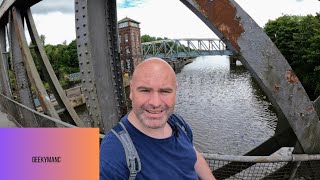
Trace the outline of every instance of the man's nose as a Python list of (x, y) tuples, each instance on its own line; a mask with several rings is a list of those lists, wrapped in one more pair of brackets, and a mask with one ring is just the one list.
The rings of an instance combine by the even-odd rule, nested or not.
[(161, 99), (160, 94), (155, 92), (156, 93), (152, 93), (151, 98), (150, 96), (149, 104), (155, 107), (159, 107), (161, 104)]

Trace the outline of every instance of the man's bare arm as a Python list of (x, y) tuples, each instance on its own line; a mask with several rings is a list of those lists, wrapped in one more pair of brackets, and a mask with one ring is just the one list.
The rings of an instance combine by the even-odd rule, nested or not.
[(216, 180), (211, 171), (206, 161), (199, 152), (195, 149), (196, 153), (197, 159), (195, 166), (196, 173), (198, 174), (199, 179), (204, 180)]

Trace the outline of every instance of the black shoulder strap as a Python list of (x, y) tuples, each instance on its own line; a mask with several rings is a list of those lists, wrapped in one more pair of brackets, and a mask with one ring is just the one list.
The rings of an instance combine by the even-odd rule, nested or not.
[(124, 149), (127, 163), (130, 173), (129, 180), (133, 180), (135, 179), (138, 172), (140, 172), (141, 168), (141, 162), (135, 147), (133, 143), (127, 130), (121, 121), (110, 131), (119, 139)]
[(182, 117), (175, 113), (173, 113), (172, 116), (174, 121), (173, 121), (179, 128), (183, 130), (183, 131), (187, 136), (192, 143), (193, 141), (192, 133), (188, 131), (188, 126), (187, 124)]

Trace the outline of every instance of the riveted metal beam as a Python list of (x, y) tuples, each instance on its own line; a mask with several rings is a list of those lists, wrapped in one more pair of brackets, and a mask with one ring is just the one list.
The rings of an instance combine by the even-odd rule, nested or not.
[(121, 115), (121, 103), (124, 103), (122, 91), (123, 91), (119, 62), (117, 44), (116, 2), (115, 0), (111, 0), (107, 1), (103, 0), (90, 1), (84, 0), (75, 0), (77, 45), (79, 62), (80, 66), (82, 82), (88, 110), (94, 121), (93, 126), (96, 127), (100, 127), (100, 131), (103, 132), (112, 128), (119, 120)]
[(33, 44), (35, 44), (37, 48), (35, 48), (36, 54), (38, 55), (40, 62), (42, 70), (43, 71), (47, 81), (48, 82), (53, 93), (58, 103), (61, 108), (64, 108), (68, 111), (64, 111), (65, 116), (70, 118), (75, 122), (77, 126), (81, 127), (85, 127), (84, 123), (81, 121), (78, 115), (72, 106), (66, 95), (59, 82), (55, 74), (53, 69), (45, 52), (44, 48), (37, 31), (32, 15), (30, 9), (27, 9), (26, 18), (26, 20), (31, 39), (32, 39)]
[[(18, 98), (22, 104), (32, 109), (35, 109), (29, 80), (27, 76), (26, 68), (25, 68), (22, 56), (22, 52), (19, 45), (18, 38), (18, 34), (15, 32), (16, 26), (10, 14), (9, 18), (10, 30), (10, 45), (12, 60), (13, 69), (15, 76), (16, 83), (15, 86), (18, 97)], [(17, 112), (22, 114), (20, 115), (26, 118), (24, 119), (28, 119), (28, 121), (18, 122), (24, 127), (36, 127), (38, 126), (38, 122), (33, 118), (33, 114), (26, 111), (22, 111), (23, 112)]]
[(283, 113), (288, 122), (295, 133), (305, 153), (320, 153), (320, 142), (318, 139), (320, 136), (320, 123), (314, 107), (303, 87), (299, 80), (286, 60), (270, 39), (252, 18), (233, 0), (180, 0), (184, 4), (200, 18), (227, 46), (233, 53), (238, 55), (241, 62), (249, 71), (259, 84), (270, 100), (278, 112)]
[(8, 22), (8, 15), (11, 7), (13, 7), (13, 6), (21, 8), (26, 9), (41, 1), (41, 0), (8, 0), (3, 0), (0, 7), (0, 24), (4, 25), (5, 24)]
[(60, 119), (59, 115), (58, 114), (54, 108), (48, 95), (41, 80), (38, 72), (34, 63), (26, 38), (24, 33), (23, 22), (20, 11), (17, 8), (13, 7), (12, 12), (13, 21), (15, 26), (14, 27), (15, 33), (17, 37), (18, 44), (21, 51), (21, 55), (23, 63), (26, 68), (28, 77), (34, 86), (36, 90), (37, 95), (41, 105), (44, 111), (49, 114), (52, 118)]
[(4, 54), (6, 50), (6, 28), (5, 26), (1, 26), (0, 29), (0, 65), (1, 83), (1, 93), (2, 93), (8, 97), (11, 98), (12, 96), (12, 94), (9, 81), (8, 66), (8, 60), (6, 55), (4, 55)]
[(80, 74), (82, 81), (83, 93), (85, 97), (86, 103), (87, 108), (92, 119), (92, 123), (91, 121), (86, 122), (89, 126), (94, 127), (99, 127), (101, 131), (103, 125), (101, 115), (101, 110), (98, 104), (98, 99), (95, 79), (93, 65), (92, 54), (91, 49), (91, 45), (89, 41), (89, 34), (87, 10), (87, 0), (75, 0), (75, 8), (76, 30), (76, 36), (78, 57), (80, 70), (81, 74)]

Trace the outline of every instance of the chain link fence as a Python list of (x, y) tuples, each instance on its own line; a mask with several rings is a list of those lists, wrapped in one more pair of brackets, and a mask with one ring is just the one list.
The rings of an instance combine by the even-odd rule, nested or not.
[(207, 154), (203, 154), (209, 165), (214, 175), (217, 179), (244, 180), (282, 180), (286, 179), (293, 180), (316, 180), (320, 179), (320, 154), (315, 155), (299, 154), (278, 155), (264, 156), (245, 156), (225, 155)]

